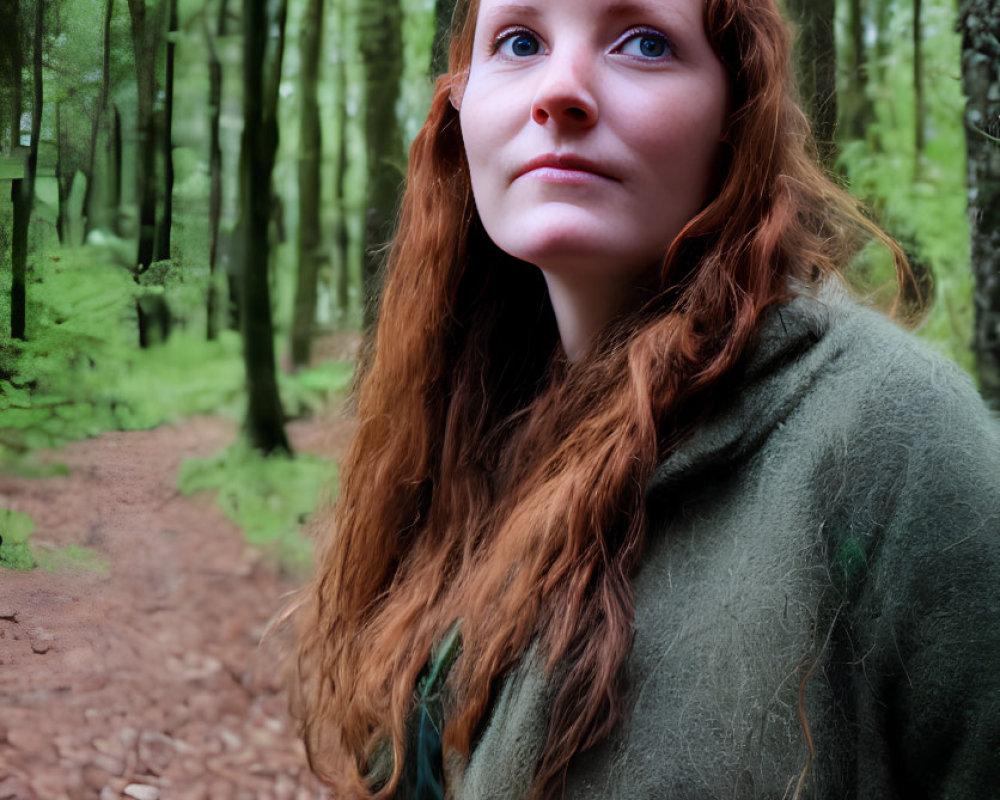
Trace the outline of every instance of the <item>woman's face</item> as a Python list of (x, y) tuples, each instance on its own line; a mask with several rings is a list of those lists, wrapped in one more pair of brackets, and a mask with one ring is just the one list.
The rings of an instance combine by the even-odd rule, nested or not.
[(709, 201), (728, 104), (728, 80), (723, 67), (711, 49), (703, 27), (703, 0), (480, 0), (469, 80), (460, 99), (460, 118), (476, 205), (487, 232), (502, 250), (555, 274), (635, 283), (646, 281), (679, 231)]

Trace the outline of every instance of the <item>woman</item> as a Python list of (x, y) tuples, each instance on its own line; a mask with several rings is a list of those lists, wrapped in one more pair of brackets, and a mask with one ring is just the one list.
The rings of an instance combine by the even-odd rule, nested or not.
[(458, 9), (449, 72), (438, 84), (428, 120), (413, 146), (399, 229), (391, 254), (375, 349), (357, 399), (360, 427), (346, 462), (332, 529), (299, 616), (297, 699), (312, 765), (341, 797), (569, 798), (987, 797), (1000, 785), (1000, 437), (967, 380), (878, 315), (848, 301), (836, 277), (868, 237), (882, 241), (907, 276), (902, 254), (814, 164), (807, 124), (790, 97), (787, 34), (771, 0), (471, 0)]

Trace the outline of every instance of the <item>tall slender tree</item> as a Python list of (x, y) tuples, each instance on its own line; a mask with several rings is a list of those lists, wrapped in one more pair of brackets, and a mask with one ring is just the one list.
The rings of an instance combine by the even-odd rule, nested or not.
[(168, 7), (168, 28), (165, 63), (163, 123), (160, 141), (162, 148), (163, 174), (163, 203), (157, 230), (157, 237), (154, 252), (154, 261), (165, 260), (171, 258), (171, 236), (173, 212), (173, 196), (175, 176), (173, 160), (173, 148), (174, 81), (176, 50), (176, 39), (178, 32), (178, 0), (166, 0)]
[(368, 171), (366, 217), (366, 242), (363, 275), (363, 290), (365, 301), (363, 320), (366, 328), (374, 323), (380, 289), (380, 275), (383, 247), (391, 238), (405, 161), (400, 126), (395, 111), (400, 92), (403, 67), (402, 15), (399, 0), (362, 0), (358, 11), (360, 43), (365, 67), (365, 126)]
[(277, 152), (279, 132), (277, 118), (278, 92), (284, 46), (286, 0), (277, 0), (275, 17), (269, 18), (265, 4), (257, 0), (243, 0), (244, 59), (243, 66), (244, 128), (241, 142), (240, 169), (241, 228), (244, 237), (242, 329), (248, 401), (245, 429), (252, 446), (265, 453), (291, 451), (284, 428), (284, 416), (277, 387), (270, 294), (268, 280), (269, 238), (272, 200), (272, 173)]
[[(13, 220), (12, 233), (11, 338), (24, 340), (26, 333), (26, 287), (29, 228), (35, 199), (35, 184), (43, 107), (43, 65), (42, 48), (45, 6), (45, 0), (34, 0), (34, 22), (31, 39), (32, 43), (32, 83), (31, 126), (29, 146), (23, 178), (12, 181)], [(19, 89), (15, 109), (19, 118), (20, 98)], [(20, 62), (16, 71), (20, 76)], [(18, 121), (18, 136), (20, 126)]]
[(97, 193), (95, 192), (97, 151), (100, 132), (107, 108), (110, 94), (111, 26), (113, 16), (114, 0), (105, 0), (104, 4), (102, 28), (102, 62), (100, 91), (92, 117), (87, 159), (85, 167), (86, 185), (83, 201), (84, 220), (84, 236), (88, 234), (96, 227), (109, 221), (103, 218), (97, 207)]
[(457, 0), (435, 0), (435, 33), (432, 48), (431, 68), (430, 70), (432, 79), (443, 73), (447, 70), (448, 58), (448, 46), (450, 29), (455, 6)]
[(10, 150), (15, 170), (10, 189), (10, 194), (15, 218), (11, 240), (12, 286), (9, 299), (12, 338), (23, 338), (25, 293), (24, 281), (26, 252), (26, 227), (24, 243), (19, 237), (18, 232), (22, 224), (23, 204), (24, 165), (21, 156), (21, 121), (23, 97), (23, 34), (19, 0), (11, 0), (10, 4), (3, 7), (5, 25), (0, 33), (3, 38), (3, 56), (7, 61), (9, 84), (6, 88), (9, 112)]
[(975, 319), (973, 348), (982, 391), (994, 404), (1000, 404), (1000, 5), (994, 0), (961, 0), (959, 26), (962, 36), (962, 82), (967, 101), (965, 113), (968, 174), (968, 206), (971, 235), (971, 261), (975, 279)]
[(156, 191), (155, 176), (157, 139), (154, 112), (156, 97), (156, 60), (160, 42), (165, 7), (162, 0), (154, 0), (151, 9), (145, 0), (127, 0), (130, 15), (137, 88), (137, 129), (136, 188), (139, 204), (139, 238), (136, 269), (140, 272), (147, 270), (154, 259), (156, 220)]
[(218, 315), (218, 302), (217, 273), (222, 197), (221, 109), (222, 105), (222, 62), (218, 50), (220, 40), (227, 34), (228, 0), (219, 0), (214, 36), (206, 25), (205, 38), (208, 52), (209, 106), (209, 277), (207, 299), (207, 320), (206, 335), (210, 341), (217, 337)]
[(923, 7), (922, 0), (913, 0), (913, 74), (914, 96), (914, 132), (915, 162), (914, 173), (916, 178), (920, 179), (922, 161), (924, 157), (926, 146), (926, 107), (923, 71), (923, 21), (922, 17)]
[(0, 151), (10, 158), (14, 147), (18, 145), (19, 131), (19, 117), (14, 105), (15, 94), (20, 92), (19, 86), (21, 81), (20, 67), (21, 49), (19, 35), (19, 0), (0, 3)]
[(799, 30), (797, 46), (797, 73), (801, 98), (810, 117), (821, 160), (829, 167), (833, 165), (837, 152), (835, 141), (837, 118), (835, 23), (835, 0), (788, 0), (788, 7)]
[(350, 311), (350, 239), (347, 221), (348, 215), (347, 205), (349, 152), (350, 145), (347, 110), (348, 100), (347, 35), (350, 9), (347, 2), (338, 2), (334, 7), (336, 24), (328, 34), (333, 41), (328, 51), (333, 53), (331, 81), (335, 91), (335, 100), (329, 126), (335, 143), (334, 155), (331, 161), (331, 185), (333, 189), (332, 203), (334, 212), (331, 229), (331, 250), (336, 279), (336, 292), (337, 306), (343, 319)]
[[(152, 0), (153, 6), (147, 6), (146, 0), (127, 0), (131, 23), (137, 90), (137, 134), (135, 172), (139, 211), (139, 226), (135, 273), (137, 281), (148, 270), (155, 259), (157, 191), (156, 182), (156, 156), (157, 128), (155, 118), (157, 54), (162, 37), (162, 29), (166, 7), (164, 0)], [(154, 331), (165, 339), (169, 332), (169, 312), (163, 297), (155, 294), (137, 302), (137, 311), (140, 347), (148, 347), (154, 340)]]
[(301, 106), (298, 163), (298, 195), (299, 217), (296, 247), (298, 262), (297, 280), (291, 338), (291, 352), (293, 365), (298, 368), (309, 364), (317, 298), (317, 288), (320, 254), (320, 212), (321, 192), (320, 175), (322, 139), (317, 89), (320, 72), (324, 5), (323, 0), (308, 0), (301, 28), (300, 51), (300, 88)]
[(869, 92), (869, 56), (865, 33), (866, 19), (866, 5), (864, 0), (850, 0), (849, 9), (849, 23), (851, 48), (850, 67), (847, 71), (847, 88), (843, 96), (845, 111), (846, 134), (855, 139), (865, 138), (868, 126), (874, 120), (874, 109)]

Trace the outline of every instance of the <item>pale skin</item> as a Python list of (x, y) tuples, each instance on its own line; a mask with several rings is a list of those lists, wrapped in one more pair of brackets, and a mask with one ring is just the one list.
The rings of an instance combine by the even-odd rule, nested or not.
[(636, 307), (659, 281), (659, 268), (669, 244), (709, 200), (728, 111), (728, 79), (704, 32), (702, 0), (481, 0), (468, 82), (456, 97), (477, 208), (488, 234), (501, 249), (540, 268), (545, 276), (564, 351), (571, 362), (581, 359), (610, 320)]

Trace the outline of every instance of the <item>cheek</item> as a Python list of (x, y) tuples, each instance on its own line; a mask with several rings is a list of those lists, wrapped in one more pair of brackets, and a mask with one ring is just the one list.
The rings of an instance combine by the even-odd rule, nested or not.
[(691, 109), (692, 113), (634, 120), (631, 129), (635, 149), (641, 156), (649, 175), (663, 182), (664, 187), (672, 187), (688, 195), (692, 203), (700, 207), (717, 184), (724, 150), (721, 140), (722, 131), (719, 122), (720, 115), (704, 113), (698, 109)]

